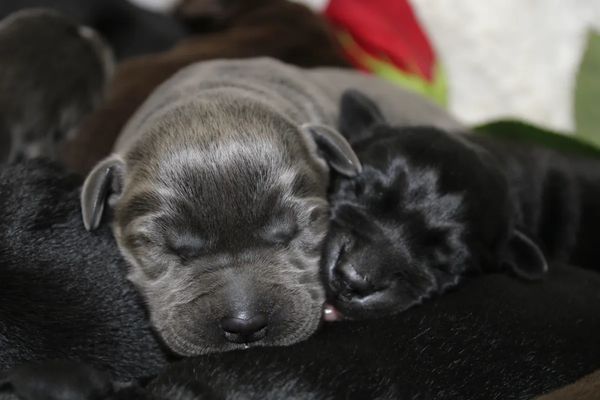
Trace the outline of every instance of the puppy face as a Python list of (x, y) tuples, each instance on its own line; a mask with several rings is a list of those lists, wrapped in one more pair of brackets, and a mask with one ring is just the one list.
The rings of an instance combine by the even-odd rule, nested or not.
[(352, 179), (336, 178), (331, 191), (331, 224), (323, 259), (323, 271), (333, 306), (346, 317), (359, 318), (378, 316), (402, 311), (456, 284), (466, 271), (478, 269), (498, 269), (505, 263), (518, 272), (521, 268), (521, 261), (530, 261), (535, 273), (543, 273), (545, 263), (537, 247), (524, 236), (514, 233), (513, 211), (506, 179), (495, 161), (488, 153), (455, 135), (432, 128), (414, 128), (396, 129), (385, 125), (376, 107), (361, 94), (352, 93), (345, 96), (342, 109), (342, 131), (351, 141), (363, 166), (362, 173)]
[[(181, 355), (192, 355), (243, 348), (253, 345), (286, 345), (307, 338), (319, 325), (324, 299), (324, 291), (319, 274), (319, 259), (328, 223), (328, 204), (326, 200), (328, 173), (325, 162), (314, 155), (315, 144), (285, 119), (275, 118), (268, 110), (213, 101), (193, 110), (185, 107), (168, 112), (126, 156), (126, 175), (116, 209), (114, 231), (121, 250), (132, 266), (130, 277), (146, 298), (153, 325), (170, 348)], [(253, 116), (241, 123), (230, 115)]]
[(407, 158), (390, 153), (390, 141), (370, 145), (369, 152), (359, 154), (367, 159), (384, 157), (387, 165), (364, 165), (362, 174), (353, 179), (340, 179), (336, 181), (331, 199), (332, 207), (331, 213), (332, 221), (324, 258), (326, 277), (329, 287), (335, 298), (334, 303), (342, 313), (357, 318), (377, 316), (381, 313), (398, 312), (417, 304), (427, 297), (457, 283), (459, 275), (466, 269), (471, 257), (467, 240), (467, 227), (464, 205), (465, 194), (461, 191), (445, 193), (441, 190), (441, 178), (434, 168), (409, 164)]

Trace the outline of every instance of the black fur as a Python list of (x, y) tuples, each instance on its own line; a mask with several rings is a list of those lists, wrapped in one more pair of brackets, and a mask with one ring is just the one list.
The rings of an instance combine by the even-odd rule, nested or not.
[(474, 135), (469, 137), (471, 141), (493, 154), (507, 177), (509, 183), (511, 200), (516, 206), (516, 223), (524, 229), (540, 246), (548, 259), (555, 262), (563, 262), (582, 267), (599, 270), (600, 248), (597, 241), (600, 236), (600, 160), (589, 156), (585, 157), (570, 153), (563, 153), (530, 144), (525, 144), (509, 139), (497, 139), (483, 135)]
[(431, 128), (395, 128), (386, 124), (375, 104), (358, 92), (348, 91), (342, 101), (341, 130), (353, 145), (363, 165), (363, 173), (352, 179), (337, 177), (331, 186), (332, 222), (324, 255), (324, 272), (333, 305), (349, 318), (371, 317), (402, 311), (457, 284), (461, 276), (469, 273), (509, 270), (519, 277), (531, 280), (542, 278), (547, 269), (547, 260), (595, 268), (600, 252), (594, 244), (600, 232), (600, 161), (571, 157), (550, 150), (473, 135), (457, 135)]
[(103, 228), (91, 234), (87, 233), (82, 224), (78, 205), (80, 180), (47, 162), (38, 161), (2, 167), (0, 171), (0, 371), (28, 361), (38, 361), (52, 359), (67, 359), (87, 362), (110, 373), (114, 378), (125, 379), (156, 373), (166, 362), (166, 358), (151, 331), (144, 306), (133, 287), (125, 278), (127, 268), (117, 249), (109, 229)]
[[(311, 399), (466, 399), (528, 399), (571, 382), (600, 367), (600, 349), (597, 338), (600, 334), (600, 275), (592, 271), (555, 265), (543, 283), (528, 283), (499, 274), (489, 274), (476, 279), (468, 279), (460, 289), (394, 316), (368, 321), (348, 321), (328, 324), (306, 341), (284, 348), (261, 348), (202, 356), (173, 364), (143, 388), (130, 385), (107, 398), (116, 399), (277, 399), (288, 398)], [(63, 376), (56, 376), (56, 368), (37, 367), (28, 375), (18, 374), (18, 382), (9, 377), (6, 388), (25, 390), (37, 382), (43, 382), (50, 393), (61, 382), (79, 393), (85, 394), (87, 389), (74, 379), (82, 368), (75, 363), (72, 370), (62, 369)], [(43, 397), (32, 397), (26, 400), (41, 400)]]

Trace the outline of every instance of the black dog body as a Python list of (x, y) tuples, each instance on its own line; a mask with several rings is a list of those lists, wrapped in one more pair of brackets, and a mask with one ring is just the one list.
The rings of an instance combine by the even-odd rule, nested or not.
[(371, 317), (402, 311), (457, 284), (462, 275), (480, 271), (490, 272), (509, 270), (521, 278), (532, 280), (540, 279), (547, 270), (547, 260), (594, 268), (600, 252), (594, 243), (600, 218), (600, 163), (594, 160), (568, 156), (548, 149), (482, 136), (453, 134), (433, 128), (394, 128), (386, 124), (375, 105), (358, 92), (348, 91), (342, 102), (341, 131), (350, 141), (363, 165), (363, 172), (353, 179), (336, 178), (331, 189), (332, 223), (323, 260), (325, 277), (334, 306), (349, 318)]
[[(172, 364), (147, 384), (121, 386), (113, 384), (96, 371), (75, 364), (58, 367), (54, 364), (17, 369), (5, 377), (5, 391), (21, 394), (20, 400), (62, 399), (56, 394), (67, 388), (81, 399), (205, 400), (210, 399), (379, 399), (528, 399), (570, 382), (600, 367), (600, 348), (597, 343), (600, 324), (597, 316), (600, 311), (600, 275), (588, 270), (558, 265), (550, 271), (542, 284), (531, 284), (499, 274), (489, 274), (476, 279), (467, 279), (460, 289), (396, 315), (368, 321), (346, 321), (328, 324), (307, 340), (288, 347), (268, 347), (199, 356)], [(35, 386), (44, 388), (44, 396), (25, 397)], [(91, 388), (103, 389), (103, 395), (90, 396)]]
[(493, 138), (482, 135), (469, 136), (470, 141), (483, 148), (493, 155), (504, 172), (509, 183), (511, 202), (516, 205), (515, 223), (528, 234), (540, 246), (549, 262), (562, 262), (586, 268), (598, 269), (597, 261), (600, 256), (600, 250), (598, 243), (600, 220), (600, 162), (596, 159), (504, 139)]
[(144, 306), (135, 289), (126, 279), (126, 266), (117, 249), (109, 229), (102, 229), (92, 235), (86, 233), (77, 207), (81, 180), (46, 162), (37, 161), (1, 167), (0, 174), (0, 370), (9, 369), (24, 362), (63, 359), (85, 362), (108, 372), (113, 378), (124, 380), (156, 373), (166, 364), (166, 358), (151, 330)]

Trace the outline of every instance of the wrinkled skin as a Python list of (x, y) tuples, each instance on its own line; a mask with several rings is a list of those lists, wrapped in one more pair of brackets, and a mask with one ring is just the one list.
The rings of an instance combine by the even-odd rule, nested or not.
[[(235, 121), (228, 123), (219, 122), (219, 129), (211, 130), (210, 106), (204, 105), (208, 115), (203, 119), (204, 142), (197, 145), (182, 144), (176, 132), (170, 141), (164, 140), (163, 128), (159, 126), (144, 145), (134, 148), (127, 158), (128, 176), (122, 196), (116, 208), (114, 229), (120, 248), (132, 267), (129, 277), (146, 299), (153, 325), (170, 348), (181, 356), (245, 348), (249, 346), (286, 345), (304, 339), (318, 328), (325, 292), (319, 279), (319, 257), (327, 226), (326, 180), (321, 178), (326, 170), (321, 164), (306, 162), (311, 159), (299, 133), (284, 135), (279, 133), (296, 129), (290, 124), (272, 122), (261, 109), (245, 110), (253, 115), (254, 125), (247, 124), (244, 135), (239, 134)], [(221, 322), (229, 317), (246, 318), (259, 314), (265, 316), (267, 327), (245, 340), (229, 337)], [(161, 146), (160, 157), (149, 159), (143, 156), (152, 146)], [(178, 112), (175, 117), (183, 129), (194, 124)], [(255, 132), (274, 132), (270, 137), (259, 136)], [(287, 147), (294, 147), (296, 152), (286, 151)]]

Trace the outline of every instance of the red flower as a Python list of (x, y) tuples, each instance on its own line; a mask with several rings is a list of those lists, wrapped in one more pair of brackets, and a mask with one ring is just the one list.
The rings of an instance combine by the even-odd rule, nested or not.
[[(398, 68), (412, 75), (418, 75), (430, 83), (434, 78), (436, 59), (434, 52), (413, 11), (411, 6), (407, 0), (330, 0), (325, 13), (332, 23), (351, 35), (355, 42), (367, 53), (373, 57), (392, 63)], [(351, 57), (352, 61), (360, 68), (367, 69), (356, 55)]]

